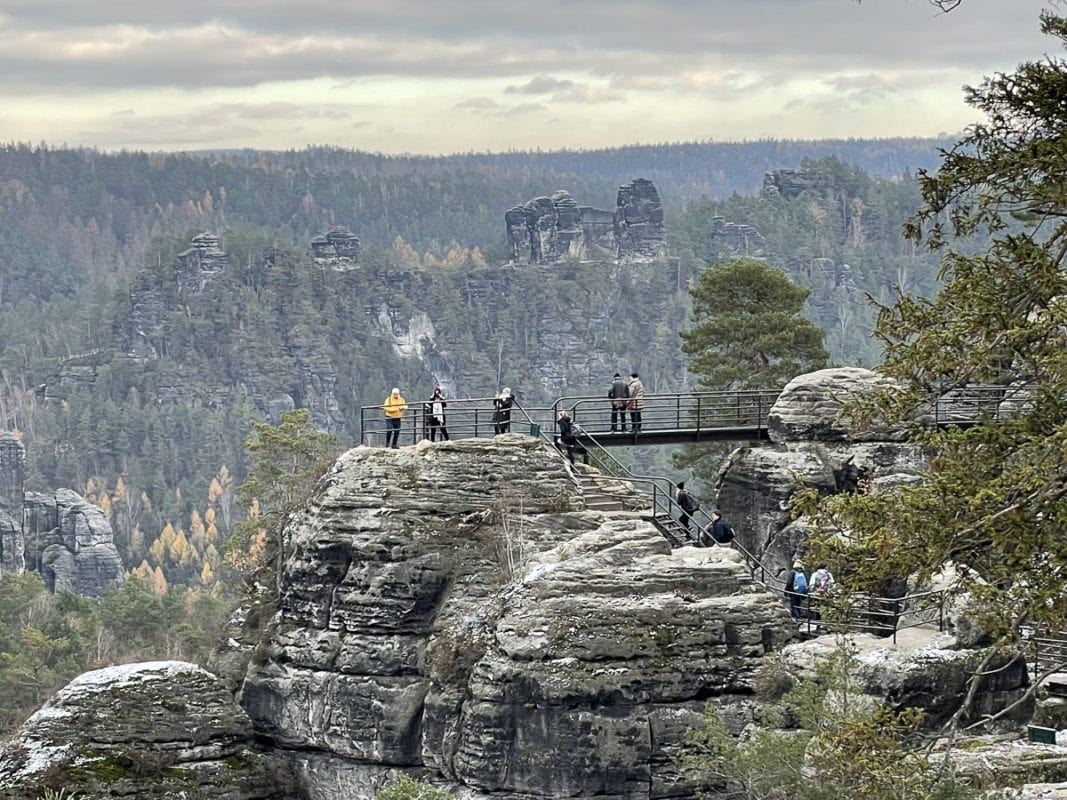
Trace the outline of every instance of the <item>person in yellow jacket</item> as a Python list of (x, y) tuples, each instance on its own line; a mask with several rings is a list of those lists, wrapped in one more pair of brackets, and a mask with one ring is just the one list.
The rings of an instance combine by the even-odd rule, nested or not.
[(398, 388), (394, 387), (390, 395), (383, 404), (386, 418), (386, 445), (394, 449), (398, 449), (398, 442), (403, 414), (407, 409), (407, 405)]

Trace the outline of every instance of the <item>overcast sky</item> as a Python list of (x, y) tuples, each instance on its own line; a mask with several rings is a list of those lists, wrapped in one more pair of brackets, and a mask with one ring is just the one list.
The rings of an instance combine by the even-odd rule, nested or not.
[(0, 139), (118, 149), (181, 150), (230, 147), (289, 148), (326, 144), (390, 153), (439, 153), (515, 149), (588, 148), (669, 141), (898, 136), (955, 133), (977, 117), (963, 102), (961, 87), (1047, 53), (1060, 57), (1053, 41), (1039, 33), (1038, 15), (1052, 0), (967, 0), (951, 14), (939, 13), (923, 0), (539, 0), (533, 3), (493, 0), (0, 0)]

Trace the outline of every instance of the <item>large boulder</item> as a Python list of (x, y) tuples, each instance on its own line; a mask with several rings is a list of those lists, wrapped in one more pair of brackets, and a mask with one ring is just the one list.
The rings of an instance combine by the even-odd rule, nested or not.
[(906, 433), (902, 426), (881, 424), (876, 420), (865, 420), (862, 425), (841, 412), (848, 402), (863, 394), (898, 388), (897, 382), (867, 369), (851, 367), (825, 369), (797, 376), (786, 384), (769, 413), (768, 420), (768, 431), (771, 441), (778, 443), (802, 441), (894, 441), (904, 438)]
[(37, 800), (43, 788), (62, 789), (85, 800), (124, 797), (150, 797), (163, 800), (209, 797), (219, 800), (297, 800), (304, 797), (287, 766), (255, 749), (251, 722), (217, 678), (194, 664), (167, 661), (123, 665), (85, 673), (68, 684), (26, 722), (0, 754), (0, 798), (7, 800)]
[(764, 654), (792, 640), (796, 630), (779, 599), (755, 583), (734, 552), (719, 548), (673, 550), (652, 525), (633, 513), (586, 511), (559, 456), (531, 438), (515, 434), (485, 440), (456, 441), (390, 450), (359, 447), (344, 454), (308, 506), (288, 525), (279, 612), (245, 680), (240, 699), (262, 737), (295, 754), (312, 798), (369, 797), (394, 769), (432, 773), (463, 788), (466, 797), (665, 797), (686, 794), (670, 756), (710, 698), (740, 727), (754, 719), (753, 674)]

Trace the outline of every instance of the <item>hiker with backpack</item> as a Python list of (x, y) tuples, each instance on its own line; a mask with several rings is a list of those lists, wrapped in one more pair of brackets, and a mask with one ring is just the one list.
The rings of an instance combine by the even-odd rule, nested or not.
[(715, 542), (721, 545), (728, 545), (735, 539), (735, 533), (732, 527), (723, 517), (721, 513), (718, 509), (714, 509), (710, 514), (712, 521), (711, 535)]
[(616, 432), (617, 426), (621, 423), (621, 433), (627, 432), (626, 420), (626, 408), (629, 396), (629, 391), (627, 383), (622, 377), (620, 373), (615, 373), (607, 396), (611, 401), (611, 415), (610, 432)]
[(808, 590), (808, 581), (802, 560), (795, 560), (792, 569), (787, 573), (785, 584), (785, 595), (789, 602), (791, 615), (795, 619), (800, 619), (803, 615), (803, 610)]
[(561, 409), (558, 414), (557, 425), (559, 432), (556, 442), (557, 448), (566, 455), (571, 464), (575, 463), (574, 457), (576, 453), (582, 456), (584, 464), (589, 465), (589, 453), (587, 449), (577, 438), (580, 431), (577, 424), (573, 422), (565, 409)]
[(678, 482), (676, 492), (676, 501), (681, 509), (679, 520), (688, 533), (691, 515), (695, 513), (700, 507), (699, 501), (696, 497), (686, 490), (684, 482)]

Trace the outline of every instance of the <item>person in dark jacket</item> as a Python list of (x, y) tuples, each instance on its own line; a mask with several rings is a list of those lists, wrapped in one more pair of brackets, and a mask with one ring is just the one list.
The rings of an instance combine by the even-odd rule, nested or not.
[(493, 418), (495, 434), (501, 434), (510, 432), (511, 410), (514, 404), (514, 398), (511, 394), (510, 388), (504, 387), (494, 400), (494, 414)]
[(645, 391), (643, 384), (637, 372), (632, 372), (628, 386), (628, 395), (629, 399), (627, 405), (630, 410), (632, 432), (636, 434), (641, 431), (642, 417), (642, 411), (644, 403)]
[(626, 408), (629, 395), (627, 382), (622, 377), (620, 373), (615, 373), (608, 395), (611, 401), (611, 415), (610, 432), (616, 432), (617, 426), (621, 424), (621, 432), (625, 433), (627, 429), (626, 424)]
[(712, 521), (711, 535), (715, 542), (721, 545), (727, 545), (731, 543), (735, 537), (735, 533), (732, 527), (723, 517), (719, 509), (711, 510), (710, 516)]
[(575, 453), (582, 455), (584, 464), (589, 464), (589, 455), (588, 451), (577, 438), (578, 431), (576, 425), (570, 418), (565, 409), (561, 409), (558, 416), (557, 423), (559, 434), (556, 444), (558, 449), (565, 453), (571, 463), (575, 463)]
[(807, 582), (807, 575), (802, 561), (796, 560), (793, 564), (793, 568), (787, 573), (785, 583), (785, 595), (789, 602), (791, 614), (794, 619), (801, 619), (808, 589)]
[(424, 404), (424, 413), (430, 442), (436, 441), (436, 434), (440, 430), (443, 442), (449, 440), (445, 417), (445, 409), (447, 405), (441, 387), (437, 385), (429, 401)]
[(689, 530), (691, 515), (695, 513), (699, 508), (699, 501), (689, 492), (685, 488), (685, 482), (677, 483), (676, 500), (681, 510), (679, 520), (686, 530)]

